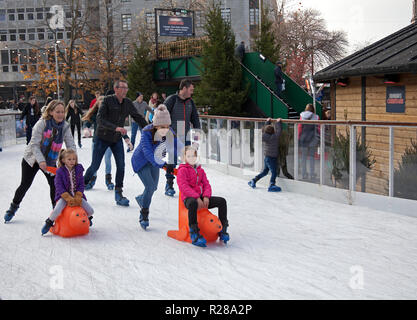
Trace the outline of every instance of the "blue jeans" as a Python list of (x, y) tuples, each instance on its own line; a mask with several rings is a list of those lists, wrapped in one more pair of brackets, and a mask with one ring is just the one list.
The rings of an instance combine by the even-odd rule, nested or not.
[(145, 189), (142, 195), (142, 200), (143, 208), (149, 208), (151, 203), (152, 197), (154, 193), (157, 189), (159, 180), (159, 167), (156, 167), (149, 163), (142, 168), (138, 171), (138, 175), (145, 187)]
[(131, 142), (134, 147), (135, 143), (135, 142), (138, 129), (139, 129), (141, 133), (142, 132), (142, 128), (139, 126), (137, 122), (133, 121), (132, 120), (131, 133)]
[(277, 158), (265, 156), (264, 163), (264, 170), (258, 175), (254, 178), (255, 182), (268, 175), (269, 171), (271, 171), (271, 175), (270, 184), (275, 186), (277, 174)]
[(114, 156), (116, 164), (116, 183), (115, 188), (122, 188), (123, 186), (124, 175), (125, 167), (125, 163), (124, 148), (122, 139), (120, 139), (114, 143), (103, 140), (97, 137), (94, 149), (92, 162), (90, 166), (87, 170), (85, 174), (84, 179), (85, 185), (90, 181), (94, 174), (99, 168), (103, 157), (107, 149), (110, 148)]
[[(110, 148), (107, 148), (107, 149), (104, 156), (105, 158), (105, 174), (111, 174), (111, 158), (112, 152)], [(92, 156), (94, 155), (95, 143), (93, 140), (92, 149)], [(93, 176), (97, 177), (97, 170), (93, 175)]]

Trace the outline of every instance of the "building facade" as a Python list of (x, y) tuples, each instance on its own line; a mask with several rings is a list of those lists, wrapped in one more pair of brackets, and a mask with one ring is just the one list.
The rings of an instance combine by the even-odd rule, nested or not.
[[(111, 6), (111, 28), (114, 35), (112, 40), (115, 46), (121, 45), (124, 51), (128, 50), (134, 39), (127, 34), (135, 29), (140, 18), (145, 19), (147, 28), (152, 31), (155, 27), (155, 9), (172, 5), (189, 9), (189, 1), (145, 0), (0, 0), (0, 96), (3, 100), (12, 99), (16, 100), (22, 95), (26, 95), (26, 88), (32, 79), (24, 79), (24, 73), (28, 66), (35, 69), (39, 59), (53, 59), (54, 47), (57, 41), (64, 42), (71, 38), (71, 30), (68, 25), (74, 15), (84, 15), (87, 10), (96, 14), (91, 14), (88, 23), (89, 30), (96, 31), (102, 29), (108, 23), (106, 18), (106, 6)], [(275, 1), (269, 0), (221, 0), (220, 3), (224, 19), (230, 22), (236, 36), (236, 42), (245, 41), (249, 50), (251, 39), (257, 32), (260, 19), (260, 4), (275, 9)], [(204, 11), (199, 6), (195, 6), (195, 22), (195, 33), (197, 37), (204, 35)], [(56, 32), (51, 32), (47, 24), (47, 19), (56, 18), (58, 25)], [(72, 12), (75, 2), (81, 2), (77, 12)], [(170, 39), (160, 37), (160, 41), (169, 41)], [(208, 2), (202, 0), (203, 4)], [(42, 53), (36, 55), (37, 51)]]

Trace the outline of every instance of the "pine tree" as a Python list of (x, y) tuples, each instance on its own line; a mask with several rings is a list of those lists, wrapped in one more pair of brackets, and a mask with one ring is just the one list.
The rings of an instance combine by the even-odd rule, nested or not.
[(263, 54), (266, 58), (275, 63), (280, 59), (280, 47), (276, 40), (274, 33), (272, 28), (273, 24), (269, 17), (267, 9), (262, 9), (261, 26), (260, 32), (255, 39), (254, 44), (254, 50), (259, 52)]
[(135, 53), (133, 59), (130, 63), (128, 68), (127, 79), (129, 87), (128, 97), (133, 100), (136, 98), (136, 92), (141, 92), (144, 96), (147, 100), (155, 90), (156, 92), (156, 86), (153, 80), (153, 66), (154, 64), (151, 58), (150, 51), (151, 53), (151, 46), (149, 42), (145, 39), (141, 39), (139, 46), (135, 46)]
[(196, 89), (194, 97), (197, 104), (200, 105), (210, 106), (210, 114), (220, 115), (237, 116), (242, 115), (242, 105), (246, 100), (248, 90), (242, 89), (242, 71), (239, 64), (234, 57), (235, 39), (230, 23), (223, 20), (219, 4), (213, 2), (207, 11), (205, 29), (208, 40), (203, 46), (202, 62), (203, 70), (201, 76), (202, 80)]

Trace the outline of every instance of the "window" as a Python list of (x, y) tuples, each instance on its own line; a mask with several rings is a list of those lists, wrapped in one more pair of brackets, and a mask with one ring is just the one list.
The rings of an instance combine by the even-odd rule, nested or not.
[(18, 20), (20, 21), (24, 20), (24, 14), (23, 13), (19, 13), (18, 16)]
[(9, 51), (7, 50), (1, 50), (1, 64), (4, 65), (9, 65), (10, 62), (9, 57)]
[(48, 33), (48, 40), (54, 40), (54, 34), (52, 33)]
[(0, 21), (5, 21), (6, 19), (6, 10), (4, 9), (0, 9)]
[(26, 34), (19, 34), (19, 40), (21, 41), (25, 41), (26, 39)]
[(37, 15), (37, 20), (43, 20), (43, 13), (42, 12), (38, 12)]
[(45, 38), (44, 33), (38, 33), (38, 40), (44, 40)]
[(71, 32), (66, 32), (66, 35), (67, 39), (71, 39)]
[(221, 14), (224, 21), (231, 23), (231, 9), (229, 8), (223, 8), (225, 9), (221, 9)]
[(7, 35), (5, 34), (1, 34), (0, 37), (0, 41), (2, 42), (7, 41)]
[(146, 13), (146, 24), (148, 29), (154, 29), (155, 27), (155, 14), (153, 13), (148, 13), (150, 12)]
[(24, 13), (25, 11), (25, 9), (23, 8), (18, 8), (17, 11), (19, 13)]
[(13, 65), (12, 68), (12, 72), (18, 72), (18, 66), (17, 65)]
[(27, 19), (30, 20), (34, 20), (34, 14), (32, 13), (28, 13), (27, 15)]
[(57, 38), (58, 40), (62, 40), (64, 37), (62, 32), (58, 32), (57, 34)]
[(3, 66), (3, 72), (9, 72), (9, 67), (7, 66)]
[(202, 12), (200, 11), (195, 11), (195, 27), (198, 28), (202, 28), (204, 25), (203, 21)]
[(16, 35), (15, 34), (11, 34), (10, 37), (10, 41), (16, 41), (17, 39)]
[(28, 54), (27, 49), (19, 49), (19, 55), (18, 53), (20, 60), (20, 64), (26, 64), (28, 61), (28, 56), (27, 56)]
[(259, 9), (255, 8), (249, 10), (249, 19), (250, 25), (258, 25), (259, 23)]
[(38, 63), (37, 62), (37, 51), (34, 49), (29, 49), (29, 63), (34, 64)]
[(122, 30), (125, 31), (130, 31), (131, 29), (131, 14), (122, 14)]
[(26, 8), (26, 12), (32, 12), (33, 13), (34, 12), (34, 8)]
[(28, 40), (33, 41), (35, 40), (35, 34), (28, 34)]
[(9, 21), (15, 21), (15, 15), (13, 14), (9, 14)]
[(18, 64), (18, 51), (16, 50), (10, 50), (10, 58), (11, 64)]

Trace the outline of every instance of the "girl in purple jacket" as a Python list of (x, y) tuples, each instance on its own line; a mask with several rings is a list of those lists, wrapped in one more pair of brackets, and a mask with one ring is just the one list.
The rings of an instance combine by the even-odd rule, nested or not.
[(197, 151), (191, 146), (186, 146), (184, 150), (184, 158), (185, 164), (180, 165), (177, 172), (177, 181), (181, 196), (181, 201), (183, 201), (188, 210), (190, 236), (193, 244), (202, 247), (206, 247), (206, 241), (203, 236), (200, 235), (197, 220), (197, 212), (199, 209), (206, 208), (210, 209), (214, 208), (218, 208), (218, 215), (223, 227), (223, 228), (219, 233), (220, 240), (226, 243), (230, 238), (227, 232), (228, 223), (227, 216), (227, 204), (225, 199), (221, 197), (213, 197), (211, 187), (206, 175), (201, 166), (197, 164)]
[(41, 231), (42, 235), (46, 234), (53, 225), (56, 219), (67, 205), (71, 207), (80, 206), (86, 211), (90, 221), (90, 227), (92, 224), (92, 216), (94, 212), (93, 208), (88, 204), (84, 194), (84, 182), (83, 173), (84, 169), (82, 165), (78, 163), (77, 153), (71, 149), (63, 149), (59, 152), (58, 163), (59, 168), (56, 172), (55, 181), (55, 197), (56, 205), (49, 218), (45, 220), (45, 224)]

